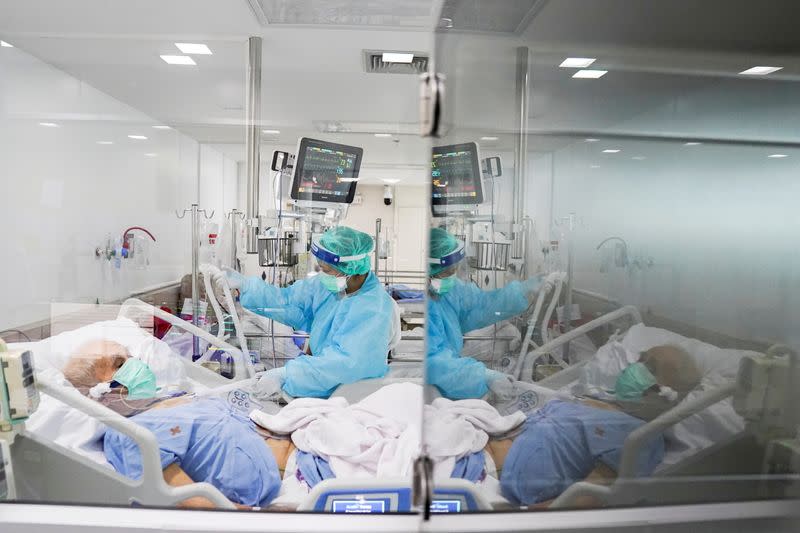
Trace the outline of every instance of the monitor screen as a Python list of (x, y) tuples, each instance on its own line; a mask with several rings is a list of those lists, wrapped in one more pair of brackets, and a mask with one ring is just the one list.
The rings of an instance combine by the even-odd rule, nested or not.
[(386, 506), (388, 502), (384, 499), (373, 500), (359, 499), (351, 500), (335, 500), (332, 502), (331, 511), (335, 513), (367, 514), (378, 513), (383, 513), (387, 511)]
[(337, 144), (308, 138), (301, 138), (295, 163), (291, 195), (291, 199), (315, 202), (352, 203), (354, 196), (363, 152), (362, 148)]
[(432, 202), (433, 206), (456, 205), (478, 205), (483, 202), (482, 175), (478, 147), (477, 143), (464, 143), (462, 144), (434, 147), (432, 153), (431, 171), (432, 187)]
[(430, 513), (456, 513), (461, 512), (461, 500), (433, 500), (430, 505)]

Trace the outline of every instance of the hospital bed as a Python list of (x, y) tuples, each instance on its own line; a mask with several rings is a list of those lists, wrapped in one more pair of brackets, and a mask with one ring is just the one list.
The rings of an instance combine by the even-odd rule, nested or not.
[[(581, 497), (591, 496), (602, 505), (616, 506), (678, 503), (684, 501), (716, 501), (759, 497), (754, 480), (763, 470), (764, 444), (746, 425), (738, 409), (734, 410), (732, 398), (737, 392), (737, 375), (741, 361), (746, 358), (760, 358), (763, 354), (747, 350), (724, 349), (662, 329), (644, 326), (640, 312), (633, 306), (626, 306), (591, 321), (529, 352), (521, 363), (519, 378), (530, 384), (534, 362), (543, 356), (556, 354), (556, 360), (564, 362), (562, 354), (567, 353), (569, 344), (583, 335), (599, 332), (636, 353), (657, 345), (671, 344), (682, 348), (692, 355), (702, 375), (701, 384), (677, 405), (632, 433), (625, 441), (619, 472), (613, 484), (608, 487), (581, 481), (571, 486), (552, 503), (551, 508), (572, 508)], [(664, 433), (666, 444), (665, 457), (651, 478), (636, 478), (635, 463), (640, 449), (649, 438)], [(536, 384), (562, 394), (569, 394), (591, 359), (572, 364)]]
[[(42, 398), (38, 411), (33, 414), (42, 421), (37, 426), (5, 435), (11, 442), (11, 459), (16, 471), (16, 498), (25, 500), (66, 501), (82, 503), (111, 503), (129, 505), (169, 506), (193, 496), (203, 496), (225, 509), (233, 505), (214, 487), (204, 482), (178, 488), (167, 485), (163, 478), (158, 445), (152, 433), (109, 409), (85, 397), (64, 381), (60, 370), (75, 348), (88, 340), (105, 338), (147, 353), (148, 362), (158, 374), (174, 380), (178, 375), (196, 391), (205, 391), (223, 387), (231, 381), (191, 360), (177, 356), (163, 343), (148, 332), (154, 317), (162, 318), (177, 328), (201, 337), (213, 347), (237, 355), (237, 374), (244, 377), (253, 374), (240, 350), (190, 323), (136, 299), (129, 299), (121, 306), (116, 320), (96, 323), (37, 342), (9, 344), (11, 350), (31, 350), (35, 363), (38, 389)], [(118, 474), (106, 463), (102, 452), (89, 446), (90, 436), (79, 436), (81, 424), (90, 421), (86, 427), (88, 433), (106, 425), (131, 437), (138, 445), (142, 453), (143, 477), (135, 481)], [(73, 434), (58, 443), (46, 431), (51, 424)]]
[[(128, 419), (84, 396), (70, 385), (60, 382), (46, 372), (37, 374), (41, 377), (37, 386), (42, 397), (41, 410), (54, 409), (43, 422), (38, 420), (33, 429), (23, 429), (14, 436), (11, 447), (11, 461), (16, 472), (16, 500), (126, 505), (171, 506), (190, 497), (205, 497), (222, 508), (233, 508), (232, 503), (210, 484), (198, 483), (178, 488), (167, 485), (163, 478), (158, 443), (151, 432)], [(96, 434), (99, 426), (107, 426), (131, 437), (138, 445), (142, 455), (143, 474), (141, 480), (132, 480), (117, 473), (104, 459), (102, 451), (91, 445), (91, 436), (86, 435), (87, 446), (70, 446), (57, 442), (41, 432), (42, 425), (53, 422), (59, 418), (69, 425), (80, 425), (89, 420), (89, 427), (81, 431)], [(354, 384), (338, 393), (355, 401), (387, 383), (406, 379), (394, 377), (386, 381), (374, 380), (363, 389)], [(349, 482), (345, 480), (333, 480), (328, 485), (336, 486), (339, 495), (345, 486), (351, 491), (363, 490), (363, 484)], [(318, 492), (313, 496), (306, 495), (291, 502), (296, 507), (317, 505), (308, 498), (319, 498)], [(37, 349), (30, 344), (12, 344), (11, 349)], [(86, 418), (78, 417), (76, 413), (82, 413)]]
[[(157, 442), (151, 432), (82, 395), (64, 380), (60, 372), (69, 354), (82, 343), (95, 338), (108, 338), (127, 347), (147, 345), (148, 363), (158, 375), (183, 375), (191, 390), (201, 395), (221, 396), (234, 389), (248, 390), (255, 382), (253, 371), (242, 351), (204, 330), (136, 299), (129, 299), (120, 308), (117, 320), (93, 324), (34, 343), (19, 343), (10, 345), (12, 349), (31, 350), (37, 363), (38, 387), (43, 400), (32, 429), (24, 429), (14, 436), (10, 461), (17, 467), (17, 499), (135, 505), (170, 506), (189, 497), (202, 496), (227, 509), (232, 504), (213, 486), (201, 482), (177, 489), (167, 485), (163, 479)], [(143, 477), (137, 481), (126, 478), (112, 469), (90, 435), (58, 440), (60, 435), (46, 432), (48, 425), (80, 427), (87, 420), (89, 435), (108, 426), (130, 436), (142, 451)], [(212, 348), (224, 350), (236, 355), (236, 380), (227, 379), (201, 365), (204, 359), (195, 362), (175, 354), (161, 341), (147, 333), (154, 317), (161, 318), (175, 327), (204, 339)], [(399, 381), (422, 382), (421, 364), (390, 363), (390, 373), (384, 379), (374, 380), (362, 388), (358, 383), (343, 387), (339, 395), (345, 395), (353, 402), (386, 384)], [(279, 405), (269, 404), (269, 409), (278, 410)], [(292, 504), (300, 505), (308, 496)], [(75, 491), (76, 483), (82, 488)], [(215, 350), (209, 349), (205, 357)]]

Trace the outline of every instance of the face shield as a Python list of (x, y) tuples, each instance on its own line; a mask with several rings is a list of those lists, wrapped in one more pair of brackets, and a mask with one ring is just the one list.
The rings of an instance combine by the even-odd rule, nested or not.
[(465, 255), (465, 250), (464, 243), (459, 241), (458, 247), (453, 251), (439, 258), (429, 258), (429, 269), (431, 273), (430, 282), (430, 288), (433, 293), (440, 295), (446, 294), (456, 285), (456, 265), (464, 259)]
[(369, 252), (365, 253), (346, 256), (340, 255), (324, 247), (319, 240), (314, 240), (311, 246), (311, 252), (320, 268), (320, 272), (318, 275), (324, 287), (333, 293), (338, 293), (344, 291), (347, 286), (347, 281), (350, 276), (347, 271), (352, 269), (354, 262), (361, 261), (369, 256)]

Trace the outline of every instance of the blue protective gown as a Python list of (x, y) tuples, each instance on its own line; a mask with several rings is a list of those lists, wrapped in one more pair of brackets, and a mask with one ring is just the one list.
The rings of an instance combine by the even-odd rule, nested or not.
[[(556, 497), (573, 483), (584, 480), (600, 461), (615, 471), (619, 469), (624, 443), (629, 434), (646, 423), (623, 412), (605, 410), (576, 403), (553, 400), (527, 419), (522, 433), (516, 437), (505, 460), (500, 478), (502, 495), (513, 503), (526, 505), (546, 501)], [(637, 458), (636, 476), (646, 476), (651, 474), (664, 458), (664, 437), (659, 434), (646, 442)]]
[(286, 288), (279, 288), (264, 282), (259, 278), (248, 278), (242, 288), (241, 304), (247, 309), (287, 325), (295, 329), (309, 332), (312, 356), (301, 356), (285, 363), (286, 375), (283, 390), (293, 397), (311, 397), (328, 398), (338, 385), (352, 383), (363, 379), (383, 377), (388, 370), (387, 359), (393, 316), (393, 302), (373, 273), (369, 273), (362, 287), (355, 293), (344, 297), (332, 293), (324, 288), (317, 277), (298, 281)]
[[(248, 418), (229, 409), (222, 399), (206, 398), (178, 406), (153, 410), (134, 416), (131, 420), (153, 432), (158, 442), (162, 469), (176, 462), (194, 482), (209, 482), (233, 502), (251, 506), (265, 506), (277, 496), (281, 482), (279, 470), (273, 454), (263, 439), (255, 432), (254, 425)], [(107, 459), (118, 472), (133, 479), (141, 478), (143, 470), (139, 447), (131, 437), (109, 428), (105, 432), (103, 447)]]
[(468, 357), (461, 357), (464, 334), (510, 318), (523, 312), (529, 305), (524, 284), (515, 281), (500, 289), (489, 291), (482, 290), (474, 284), (457, 280), (456, 286), (442, 296), (433, 295), (429, 298), (428, 311), (428, 356), (426, 360), (427, 382), (436, 386), (445, 397), (453, 399), (480, 398), (488, 392), (485, 364)]

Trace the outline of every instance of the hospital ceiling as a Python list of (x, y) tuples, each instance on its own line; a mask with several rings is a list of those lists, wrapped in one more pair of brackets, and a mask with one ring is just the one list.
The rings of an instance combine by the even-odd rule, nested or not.
[[(257, 34), (264, 38), (262, 113), (265, 128), (280, 130), (280, 135), (265, 136), (266, 148), (293, 146), (299, 135), (322, 134), (320, 123), (358, 124), (351, 134), (381, 166), (406, 163), (424, 150), (428, 143), (412, 134), (417, 118), (417, 83), (414, 76), (365, 74), (362, 59), (363, 49), (431, 51), (435, 0), (144, 0), (112, 3), (105, 0), (0, 0), (0, 37), (160, 121), (172, 125), (201, 142), (214, 144), (238, 159), (242, 159), (246, 37)], [(795, 123), (787, 121), (800, 71), (800, 33), (793, 31), (800, 14), (800, 3), (793, 0), (672, 0), (668, 2), (632, 0), (444, 0), (440, 32), (464, 35), (475, 42), (456, 57), (460, 71), (477, 71), (484, 78), (473, 88), (458, 87), (457, 124), (464, 135), (500, 137), (483, 143), (495, 151), (512, 151), (514, 126), (514, 48), (527, 43), (533, 57), (530, 125), (541, 151), (553, 150), (586, 132), (639, 135), (664, 134), (722, 137), (738, 135), (722, 117), (752, 113), (754, 127), (765, 125), (776, 142), (800, 142)], [(177, 53), (174, 42), (204, 42), (214, 51), (212, 56), (198, 56), (196, 68), (166, 65), (158, 55)], [(575, 80), (557, 65), (567, 56), (598, 57), (596, 66), (610, 72), (600, 80)], [(768, 79), (740, 79), (735, 73), (752, 65), (778, 63), (785, 68)], [(374, 138), (370, 130), (402, 132), (391, 140)]]

